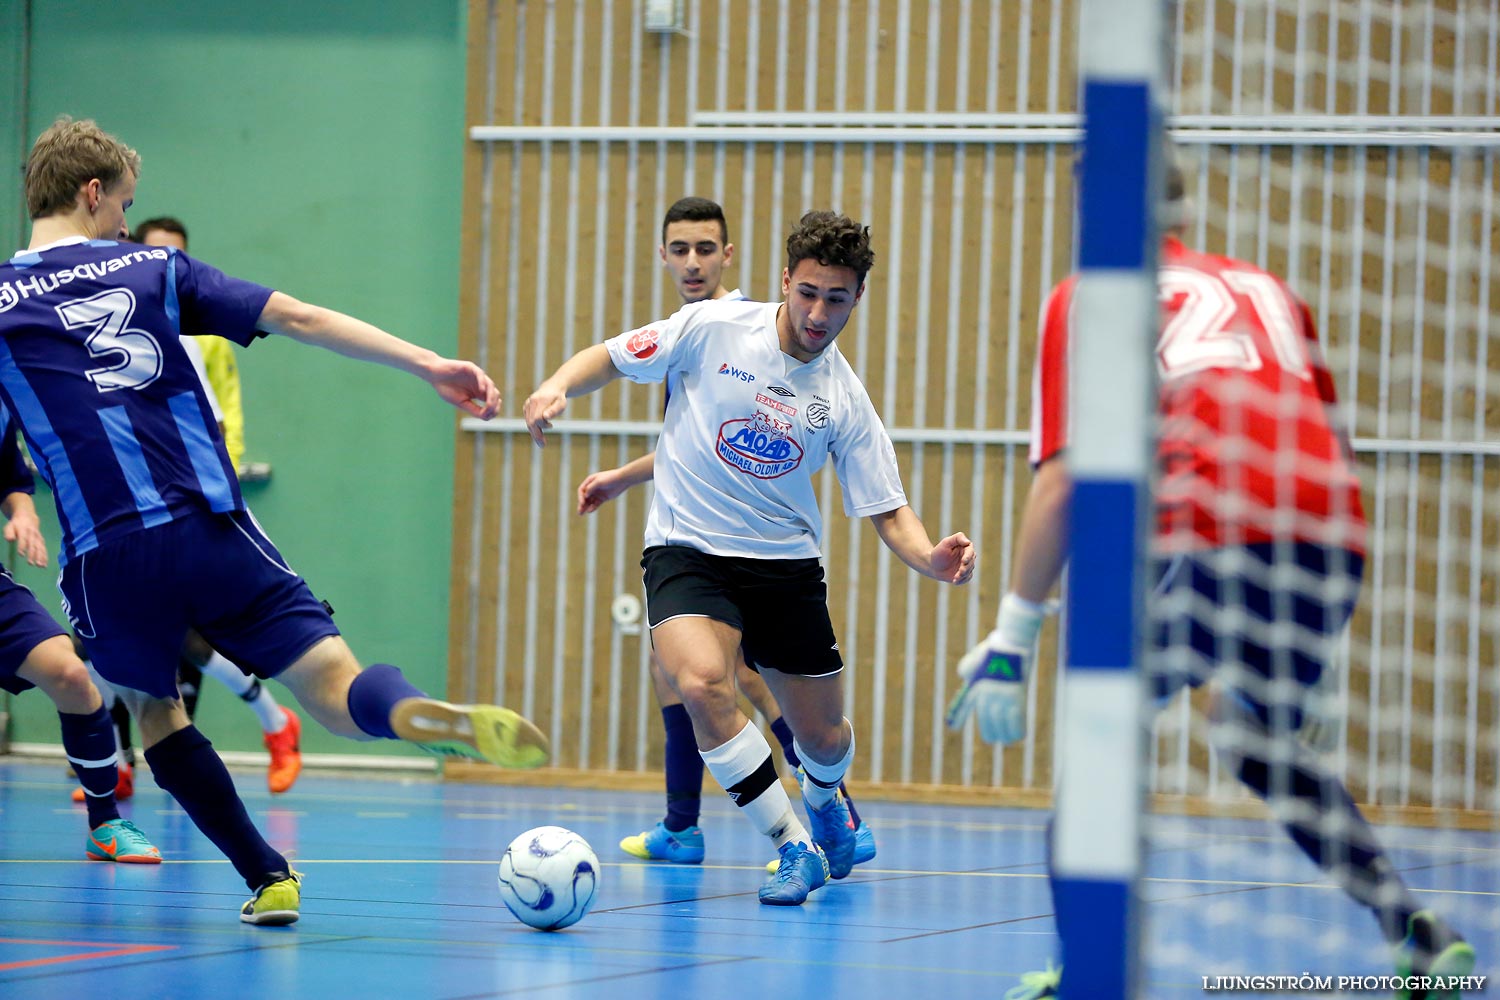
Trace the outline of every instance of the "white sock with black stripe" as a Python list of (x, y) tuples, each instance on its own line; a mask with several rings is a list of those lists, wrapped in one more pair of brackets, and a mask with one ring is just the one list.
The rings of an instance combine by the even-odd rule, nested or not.
[(718, 747), (700, 753), (708, 770), (758, 829), (771, 838), (778, 849), (787, 842), (799, 842), (810, 846), (813, 841), (793, 810), (791, 802), (776, 773), (769, 743), (758, 729), (748, 721), (737, 735)]

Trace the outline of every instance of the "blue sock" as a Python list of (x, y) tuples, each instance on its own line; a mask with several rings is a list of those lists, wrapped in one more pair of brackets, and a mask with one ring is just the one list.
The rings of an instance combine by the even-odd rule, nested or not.
[(357, 727), (366, 734), (387, 739), (399, 739), (390, 724), (390, 716), (397, 703), (408, 698), (427, 698), (426, 693), (413, 686), (396, 666), (385, 664), (373, 664), (358, 675), (351, 684), (347, 702), (350, 714)]
[(1255, 756), (1245, 756), (1241, 761), (1236, 776), (1264, 800), (1287, 797), (1301, 801), (1315, 813), (1310, 821), (1291, 820), (1283, 824), (1290, 837), (1306, 856), (1341, 884), (1351, 896), (1371, 909), (1387, 939), (1395, 943), (1405, 936), (1410, 916), (1422, 908), (1400, 877), (1340, 779), (1322, 772), (1314, 763), (1293, 761), (1273, 764)]
[(697, 825), (700, 813), (704, 764), (697, 747), (691, 720), (685, 706), (679, 704), (661, 708), (661, 712), (666, 733), (665, 750), (665, 772), (668, 812), (663, 822), (668, 831), (679, 832)]
[(770, 728), (772, 733), (778, 741), (788, 765), (795, 770), (802, 765), (794, 747), (794, 736), (784, 717), (779, 717), (770, 723)]
[(120, 817), (114, 796), (118, 778), (116, 746), (112, 718), (102, 706), (90, 715), (59, 712), (62, 741), (65, 753), (84, 789), (90, 830)]
[(226, 768), (208, 740), (192, 725), (174, 733), (145, 751), (145, 759), (157, 784), (175, 799), (196, 825), (230, 861), (251, 889), (258, 889), (274, 873), (290, 873), (287, 859), (270, 847), (250, 820)]

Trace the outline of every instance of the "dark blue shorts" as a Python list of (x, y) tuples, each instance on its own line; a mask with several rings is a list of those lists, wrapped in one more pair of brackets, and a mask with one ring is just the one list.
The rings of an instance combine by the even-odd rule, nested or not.
[(0, 566), (0, 689), (15, 694), (19, 694), (35, 686), (16, 675), (30, 653), (42, 642), (65, 633), (29, 590), (15, 581), (4, 568)]
[(1302, 542), (1256, 544), (1187, 554), (1153, 564), (1154, 587), (1148, 601), (1154, 650), (1148, 655), (1148, 671), (1154, 694), (1163, 702), (1184, 686), (1197, 687), (1212, 675), (1269, 727), (1282, 730), (1301, 728), (1303, 692), (1319, 679), (1358, 599), (1364, 558), (1353, 552)]
[(247, 511), (222, 514), (196, 513), (113, 540), (67, 563), (58, 579), (67, 614), (89, 651), (95, 669), (110, 682), (165, 698), (176, 697), (178, 656), (189, 628), (197, 630), (214, 648), (247, 672), (266, 679), (278, 675), (321, 639), (340, 634), (325, 606), (315, 598), (303, 579), (293, 571)]

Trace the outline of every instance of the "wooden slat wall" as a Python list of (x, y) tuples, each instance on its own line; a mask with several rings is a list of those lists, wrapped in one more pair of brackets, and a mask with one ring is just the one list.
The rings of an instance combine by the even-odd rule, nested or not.
[[(724, 203), (737, 256), (727, 281), (756, 298), (776, 296), (785, 231), (806, 208), (835, 207), (871, 225), (879, 258), (852, 327), (840, 341), (890, 428), (1027, 429), (1036, 319), (1045, 293), (1071, 267), (1071, 148), (1060, 145), (615, 141), (470, 142), (466, 153), (462, 348), (495, 374), (511, 417), (534, 386), (575, 350), (673, 311), (677, 302), (655, 256), (661, 213), (681, 194), (700, 193)], [(638, 4), (471, 2), (468, 119), (471, 125), (685, 125), (699, 111), (1029, 112), (1072, 111), (1075, 3), (863, 2), (805, 4), (689, 2), (693, 36), (645, 34)], [(1477, 320), (1499, 290), (1468, 248), (1493, 244), (1494, 154), (1215, 145), (1187, 150), (1196, 201), (1228, 209), (1206, 213), (1195, 242), (1288, 271), (1323, 323), (1342, 392), (1360, 402), (1360, 436), (1496, 438), (1496, 352)], [(618, 592), (640, 593), (638, 560), (648, 492), (638, 489), (586, 520), (572, 515), (574, 489), (587, 472), (620, 464), (652, 447), (649, 438), (596, 433), (555, 436), (538, 452), (522, 434), (460, 433), (453, 557), (450, 690), (455, 698), (498, 699), (527, 713), (554, 737), (559, 778), (652, 784), (662, 737), (646, 679), (646, 639), (614, 628), (607, 607)], [(1032, 739), (999, 753), (940, 727), (954, 659), (991, 623), (1029, 477), (1023, 444), (898, 444), (911, 502), (934, 534), (963, 528), (980, 543), (983, 568), (974, 587), (954, 591), (917, 578), (887, 554), (867, 526), (846, 522), (831, 474), (822, 483), (830, 593), (861, 750), (854, 777), (891, 795), (974, 794), (997, 788), (1034, 800), (1052, 783), (1052, 671), (1033, 684)], [(1500, 474), (1496, 457), (1420, 460), (1414, 505), (1424, 526), (1412, 545), (1401, 529), (1382, 551), (1384, 585), (1364, 603), (1355, 631), (1354, 713), (1344, 759), (1361, 794), (1383, 802), (1495, 808), (1496, 729), (1495, 504), (1470, 502)], [(1244, 114), (1278, 110), (1325, 111), (1379, 110), (1316, 66), (1298, 90), (1283, 57), (1267, 79), (1200, 56), (1204, 5), (1184, 5), (1184, 42), (1177, 75), (1180, 112), (1241, 111), (1221, 95), (1240, 89)], [(1199, 734), (1171, 709), (1161, 728), (1159, 789), (1196, 795), (1218, 791)], [(1346, 25), (1321, 14), (1301, 26), (1256, 4), (1249, 22), (1287, 51), (1358, 56)], [(660, 412), (660, 388), (617, 385), (571, 405), (572, 419), (650, 421)], [(1420, 715), (1443, 688), (1442, 705), (1475, 724), (1404, 737), (1388, 702), (1400, 692)], [(1444, 424), (1443, 341), (1459, 298), (1464, 362)], [(1370, 697), (1371, 651), (1415, 665), (1414, 693), (1389, 684)], [(1375, 624), (1371, 608), (1418, 601), (1427, 631), (1408, 642), (1389, 612)], [(1434, 754), (1469, 776), (1470, 795), (1432, 795)], [(1390, 392), (1409, 393), (1416, 377), (1425, 421), (1391, 426)], [(1441, 578), (1447, 595), (1478, 593), (1483, 621), (1433, 609)], [(1405, 561), (1434, 551), (1439, 509), (1448, 509), (1442, 544), (1460, 557), (1405, 573)], [(1408, 459), (1370, 457), (1367, 481), (1403, 498), (1391, 479)], [(1429, 113), (1496, 113), (1454, 99), (1467, 76), (1451, 71), (1447, 102), (1429, 100)], [(1234, 5), (1216, 2), (1212, 30), (1233, 53)], [(1454, 240), (1466, 247), (1459, 287), (1447, 282), (1442, 249)], [(1421, 244), (1430, 276), (1417, 290), (1407, 247)], [(1403, 82), (1378, 73), (1368, 94), (1407, 93)], [(1475, 65), (1473, 37), (1437, 52)], [(1398, 233), (1399, 276), (1389, 273), (1388, 225)], [(1464, 664), (1476, 657), (1489, 668), (1471, 685)], [(1481, 539), (1484, 559), (1470, 566), (1469, 533)], [(1391, 792), (1392, 774), (1405, 771), (1405, 792)], [(1206, 65), (1218, 98), (1202, 97)], [(1057, 655), (1049, 628), (1041, 660)], [(1435, 659), (1436, 631), (1450, 636)], [(1433, 193), (1419, 208), (1407, 195)]]

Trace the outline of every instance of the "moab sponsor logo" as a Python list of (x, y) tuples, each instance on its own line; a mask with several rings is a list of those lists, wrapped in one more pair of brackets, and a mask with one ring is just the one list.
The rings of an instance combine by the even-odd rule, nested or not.
[(777, 478), (797, 468), (802, 461), (804, 450), (797, 442), (772, 425), (762, 413), (755, 417), (727, 421), (721, 426), (716, 444), (716, 453), (721, 460), (746, 474), (763, 479)]

